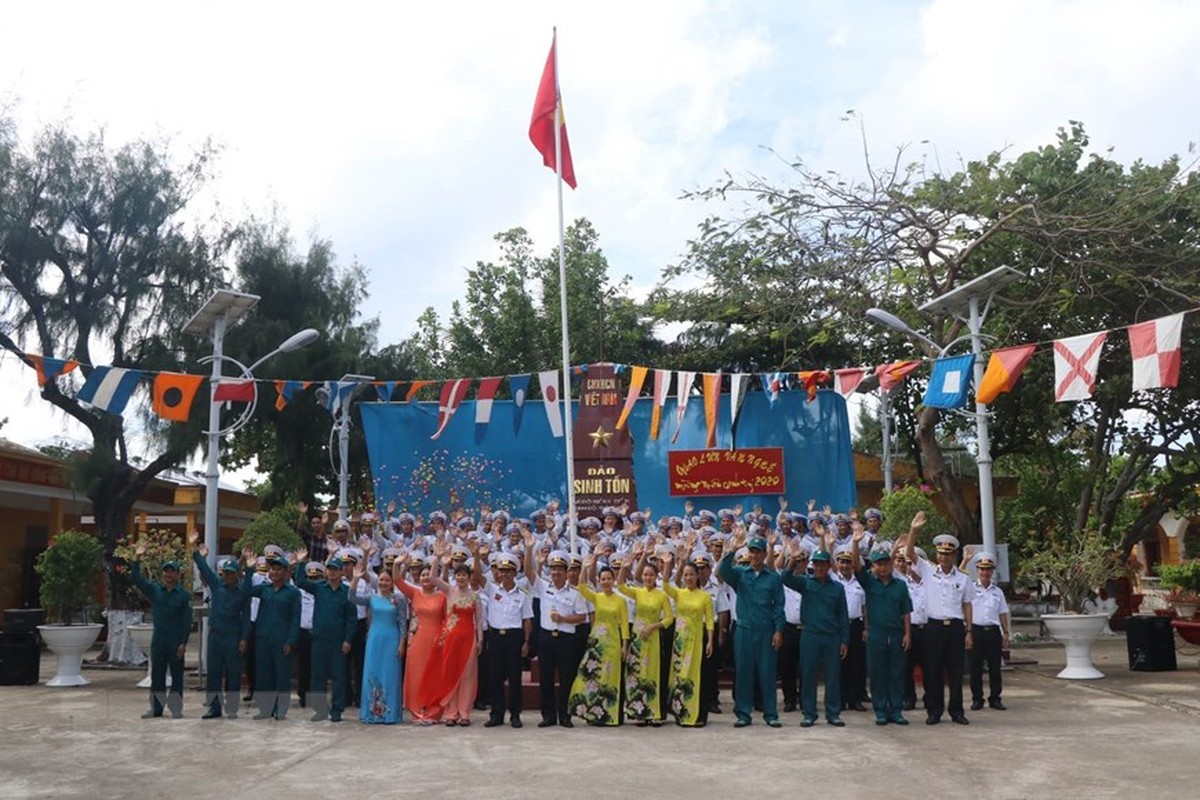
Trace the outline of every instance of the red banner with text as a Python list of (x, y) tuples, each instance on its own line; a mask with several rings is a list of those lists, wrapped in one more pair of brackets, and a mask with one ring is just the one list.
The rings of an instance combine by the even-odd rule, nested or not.
[(781, 494), (784, 490), (783, 449), (775, 447), (763, 448), (745, 448), (734, 451), (724, 450), (671, 450), (668, 454), (670, 496), (691, 496)]

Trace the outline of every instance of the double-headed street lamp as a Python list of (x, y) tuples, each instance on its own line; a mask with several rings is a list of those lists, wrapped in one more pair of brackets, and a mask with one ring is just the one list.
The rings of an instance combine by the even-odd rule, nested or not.
[[(969, 332), (942, 347), (927, 336), (913, 329), (901, 319), (883, 309), (873, 308), (866, 312), (868, 318), (918, 341), (942, 358), (948, 350), (961, 341), (970, 339), (974, 356), (974, 383), (977, 392), (984, 373), (982, 327), (997, 291), (1025, 275), (1010, 267), (999, 267), (975, 279), (920, 306), (919, 311), (926, 315), (939, 314), (951, 316), (965, 323)], [(984, 549), (992, 553), (996, 553), (994, 493), (987, 404), (977, 401), (973, 416), (975, 421), (980, 511), (980, 526)], [(984, 305), (980, 307), (980, 298), (984, 298)]]
[(221, 402), (214, 400), (218, 385), (222, 377), (224, 363), (228, 361), (240, 369), (240, 378), (254, 380), (253, 370), (269, 359), (281, 353), (291, 352), (307, 346), (319, 338), (319, 332), (311, 328), (305, 329), (289, 337), (275, 349), (247, 367), (239, 361), (223, 354), (223, 342), (226, 331), (256, 305), (261, 298), (256, 295), (222, 289), (216, 291), (205, 304), (184, 326), (183, 332), (199, 336), (212, 336), (213, 354), (200, 360), (211, 364), (204, 530), (204, 540), (209, 552), (208, 561), (215, 570), (219, 546), (218, 496), (220, 471), (219, 466), (220, 440), (222, 436), (234, 432), (245, 424), (253, 413), (257, 402), (257, 386), (252, 400), (234, 422), (222, 429), (220, 423)]
[(338, 513), (341, 520), (349, 520), (348, 488), (349, 470), (349, 447), (352, 400), (374, 380), (373, 376), (353, 374), (345, 374), (337, 383), (334, 391), (340, 395), (343, 388), (353, 383), (353, 388), (343, 397), (331, 397), (328, 389), (323, 387), (317, 390), (318, 401), (330, 407), (335, 419), (330, 438), (330, 458), (332, 467), (332, 439), (334, 434), (338, 434), (338, 450), (339, 462), (336, 466), (339, 477), (339, 494)]

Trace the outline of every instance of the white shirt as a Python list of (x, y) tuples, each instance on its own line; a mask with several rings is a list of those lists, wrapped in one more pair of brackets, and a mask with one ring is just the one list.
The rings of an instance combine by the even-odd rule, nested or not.
[(785, 602), (784, 607), (785, 619), (788, 624), (797, 625), (801, 624), (801, 607), (802, 595), (789, 587), (785, 586), (784, 591)]
[(1009, 614), (1009, 609), (1003, 591), (994, 583), (986, 587), (976, 582), (974, 586), (974, 593), (971, 600), (973, 624), (984, 626), (999, 626), (1001, 614)]
[(858, 582), (856, 577), (852, 575), (848, 578), (844, 578), (838, 573), (830, 573), (842, 585), (844, 590), (848, 614), (850, 620), (862, 619), (865, 599), (865, 591)]
[(925, 582), (919, 579), (919, 574), (911, 574), (907, 576), (897, 571), (893, 573), (897, 578), (905, 581), (908, 589), (912, 606), (910, 621), (912, 625), (924, 625), (928, 620), (928, 612), (926, 598)]
[[(251, 603), (250, 616), (251, 622), (255, 622), (257, 619), (260, 601), (259, 597), (251, 597)], [(252, 585), (257, 586), (265, 583), (269, 583), (269, 579), (267, 575), (256, 571), (252, 577)]]
[(560, 615), (586, 615), (588, 611), (587, 604), (576, 588), (566, 582), (561, 590), (556, 588), (552, 582), (540, 578), (534, 581), (533, 595), (540, 600), (539, 612), (541, 628), (548, 631), (557, 631), (574, 634), (577, 624), (567, 623), (561, 620), (557, 622), (551, 620), (551, 611), (557, 611)]
[(315, 601), (312, 594), (304, 590), (300, 589), (301, 602), (300, 629), (311, 631), (313, 626), (313, 616), (315, 605)]
[(943, 572), (941, 568), (918, 558), (918, 567), (922, 581), (925, 585), (927, 614), (930, 620), (939, 621), (950, 619), (964, 619), (963, 606), (971, 602), (974, 592), (972, 583), (967, 575), (954, 566), (949, 573)]
[(714, 606), (714, 615), (731, 611), (731, 603), (728, 594), (728, 586), (720, 582), (714, 577), (711, 576), (705, 587), (712, 598)]
[(504, 589), (500, 584), (488, 582), (484, 590), (486, 620), (489, 629), (505, 630), (520, 629), (525, 619), (532, 619), (532, 600), (530, 595), (515, 584), (511, 590)]

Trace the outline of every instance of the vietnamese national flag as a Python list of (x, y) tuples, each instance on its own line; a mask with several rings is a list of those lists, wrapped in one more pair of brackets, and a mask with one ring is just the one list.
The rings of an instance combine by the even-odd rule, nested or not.
[(537, 150), (542, 154), (544, 165), (557, 172), (555, 137), (556, 119), (560, 130), (561, 152), (562, 156), (561, 177), (572, 189), (577, 188), (557, 78), (556, 38), (555, 34), (535, 99), (529, 130), (529, 138)]

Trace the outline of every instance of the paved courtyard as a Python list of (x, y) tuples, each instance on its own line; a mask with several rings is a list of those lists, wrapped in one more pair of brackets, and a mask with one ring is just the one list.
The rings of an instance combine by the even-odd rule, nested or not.
[[(1097, 663), (1109, 678), (1080, 684), (1053, 679), (1063, 655), (1056, 645), (1014, 650), (1014, 660), (1038, 660), (1005, 673), (1005, 711), (972, 711), (970, 726), (925, 726), (918, 708), (909, 727), (874, 727), (871, 714), (847, 712), (844, 730), (820, 725), (802, 731), (796, 714), (785, 714), (783, 730), (771, 730), (760, 722), (745, 730), (734, 730), (731, 713), (715, 717), (706, 729), (536, 729), (483, 729), (481, 714), (470, 729), (364, 726), (354, 722), (313, 724), (298, 707), (284, 723), (238, 720), (200, 721), (200, 693), (186, 693), (185, 720), (140, 720), (147, 694), (133, 686), (144, 672), (87, 669), (92, 685), (80, 688), (0, 687), (0, 798), (62, 797), (332, 797), (340, 795), (519, 798), (553, 794), (560, 797), (743, 797), (818, 792), (823, 797), (889, 796), (998, 798), (1193, 797), (1200, 782), (1200, 672), (1194, 648), (1181, 650), (1178, 672), (1138, 673), (1128, 671), (1123, 636), (1097, 645)], [(43, 681), (52, 676), (52, 658), (43, 660)]]

